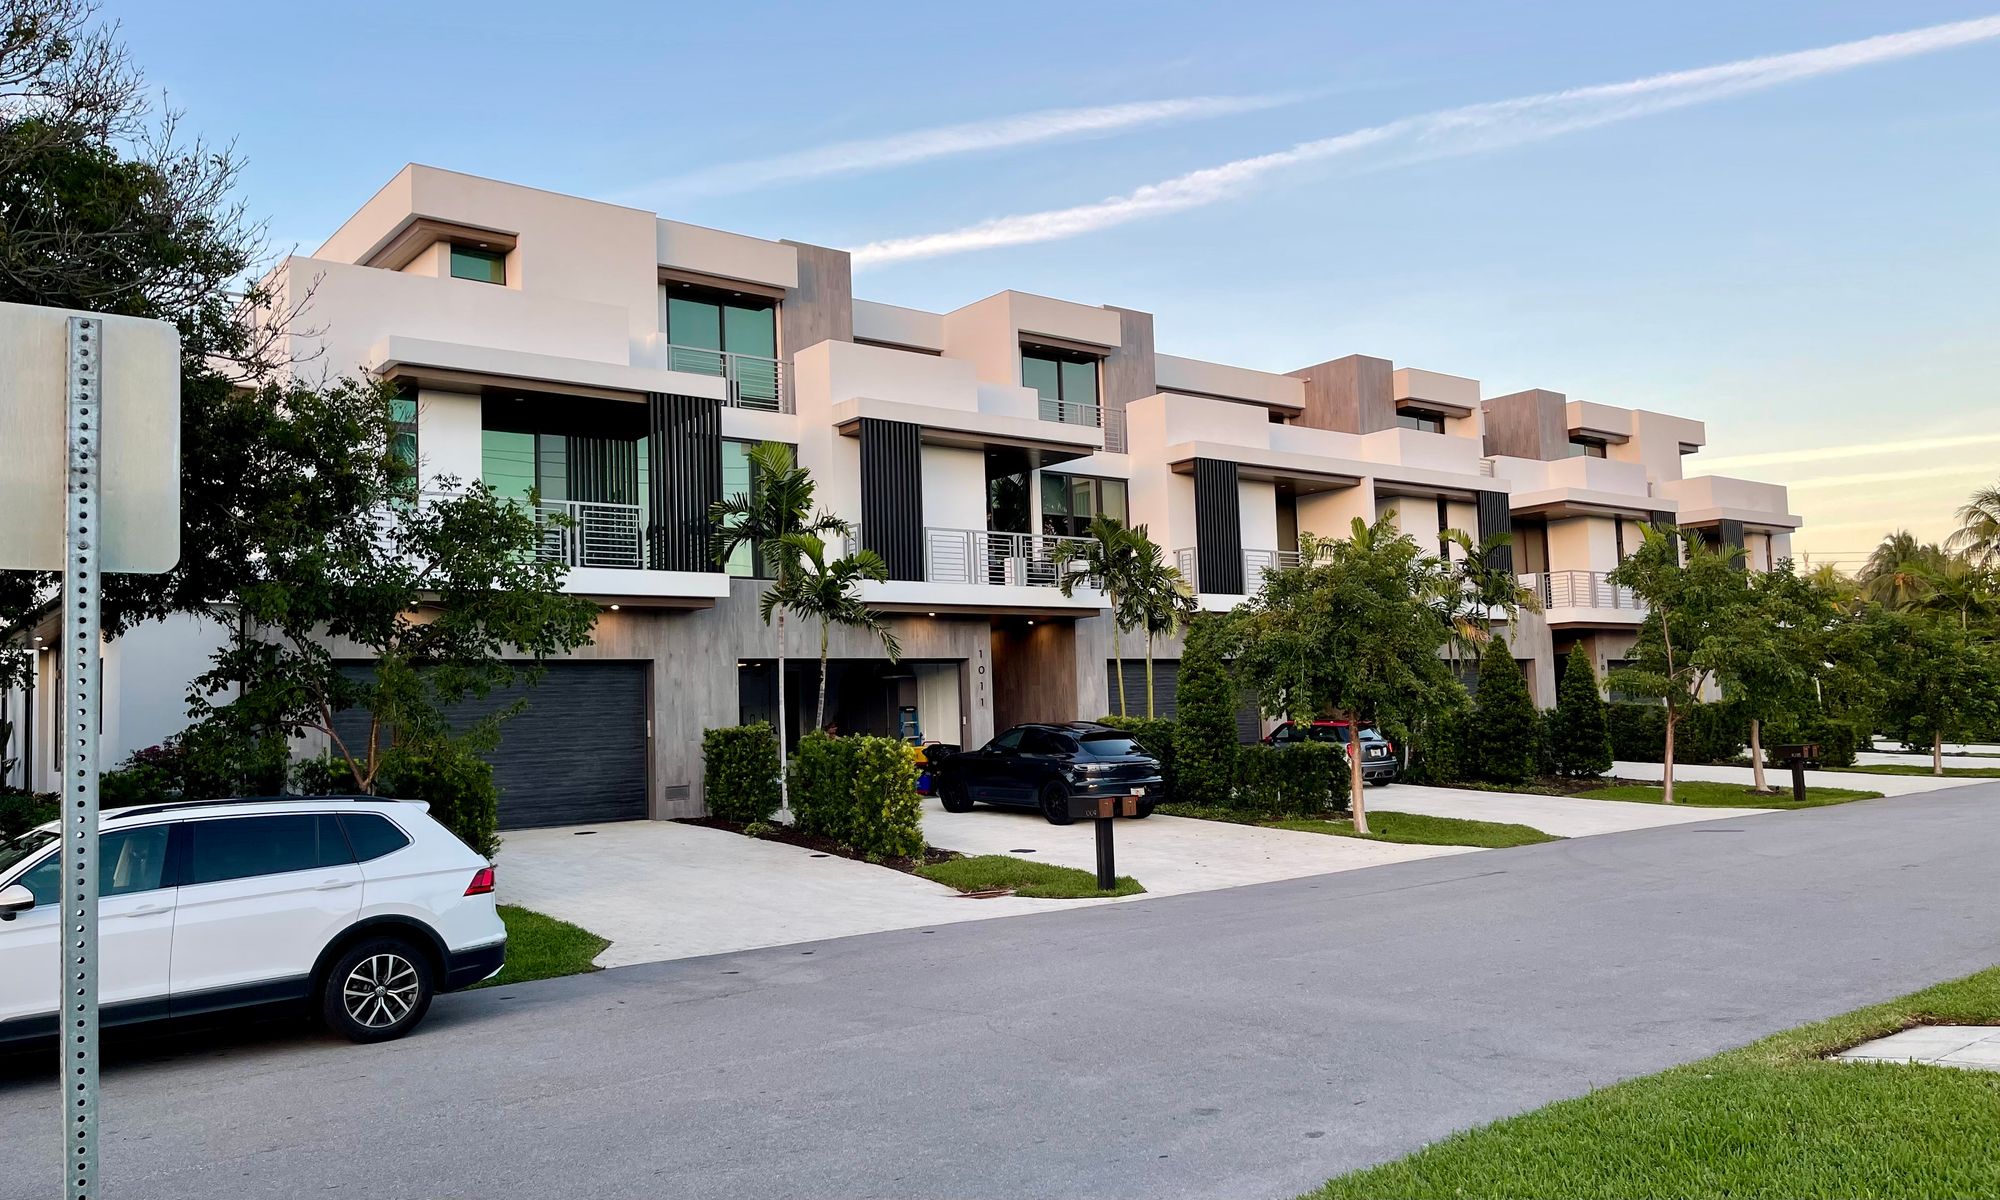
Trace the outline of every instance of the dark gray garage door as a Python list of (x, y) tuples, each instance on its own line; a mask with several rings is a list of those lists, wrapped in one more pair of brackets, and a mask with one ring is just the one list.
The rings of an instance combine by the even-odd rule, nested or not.
[[(469, 723), (526, 698), (526, 708), (502, 724), (500, 745), (489, 756), (499, 790), (499, 825), (503, 829), (644, 819), (647, 811), (646, 664), (623, 662), (565, 662), (549, 664), (535, 687), (513, 687), (467, 702), (454, 712), (454, 723)], [(337, 718), (344, 739), (366, 740), (366, 716), (346, 713)], [(343, 670), (367, 672), (367, 664), (343, 664)]]
[[(1154, 661), (1153, 712), (1160, 719), (1173, 719), (1178, 717), (1178, 660), (1159, 659)], [(1126, 702), (1129, 715), (1139, 717), (1147, 713), (1144, 658), (1123, 660)], [(1260, 715), (1255, 700), (1245, 697), (1236, 712), (1239, 739), (1245, 743), (1258, 741), (1261, 735)], [(1107, 660), (1107, 681), (1108, 713), (1118, 713), (1119, 660)]]

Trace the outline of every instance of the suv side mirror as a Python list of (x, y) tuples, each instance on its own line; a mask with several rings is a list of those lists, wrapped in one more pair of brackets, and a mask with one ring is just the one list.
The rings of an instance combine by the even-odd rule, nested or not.
[(33, 909), (37, 902), (33, 892), (23, 885), (15, 884), (0, 890), (0, 920), (10, 921), (19, 913)]

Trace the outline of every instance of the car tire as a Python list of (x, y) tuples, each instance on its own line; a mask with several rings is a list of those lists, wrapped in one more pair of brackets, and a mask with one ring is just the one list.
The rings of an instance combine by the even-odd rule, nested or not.
[(321, 989), (320, 1014), (328, 1028), (357, 1043), (383, 1042), (405, 1036), (422, 1020), (435, 993), (435, 984), (430, 957), (406, 939), (392, 937), (363, 939), (340, 955), (326, 975)]
[(1069, 810), (1069, 789), (1059, 781), (1051, 780), (1043, 785), (1038, 795), (1038, 806), (1043, 816), (1052, 825), (1065, 826), (1073, 823)]
[(963, 781), (957, 780), (948, 780), (939, 787), (939, 799), (944, 810), (949, 813), (965, 813), (973, 810), (974, 804)]

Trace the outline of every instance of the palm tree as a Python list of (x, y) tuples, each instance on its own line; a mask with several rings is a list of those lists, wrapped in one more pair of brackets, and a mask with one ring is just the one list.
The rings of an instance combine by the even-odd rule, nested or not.
[(1088, 529), (1087, 538), (1076, 561), (1083, 562), (1082, 571), (1063, 570), (1058, 579), (1059, 589), (1067, 599), (1078, 585), (1097, 590), (1105, 596), (1112, 617), (1114, 661), (1118, 684), (1118, 716), (1127, 716), (1126, 692), (1122, 667), (1122, 633), (1140, 623), (1130, 599), (1137, 591), (1137, 566), (1142, 555), (1141, 544), (1149, 544), (1143, 535), (1137, 537), (1119, 519), (1101, 514), (1095, 517)]
[(900, 659), (900, 644), (883, 617), (860, 601), (858, 586), (862, 580), (887, 580), (887, 566), (874, 551), (862, 549), (828, 563), (825, 558), (825, 542), (810, 534), (787, 534), (782, 539), (794, 553), (795, 569), (785, 581), (766, 591), (759, 607), (767, 623), (775, 609), (784, 608), (804, 618), (818, 619), (820, 629), (818, 697), (815, 728), (824, 728), (830, 628), (836, 624), (875, 632), (892, 661)]
[(1969, 628), (1972, 619), (1991, 616), (2000, 605), (2000, 573), (1964, 555), (1953, 555), (1926, 576), (1927, 593), (1919, 603), (1921, 607), (1958, 614), (1962, 631)]
[(1149, 719), (1155, 718), (1154, 663), (1154, 644), (1156, 636), (1172, 636), (1181, 630), (1199, 607), (1193, 591), (1179, 570), (1165, 561), (1162, 549), (1150, 540), (1146, 526), (1140, 524), (1130, 531), (1139, 541), (1138, 557), (1133, 574), (1133, 590), (1130, 600), (1136, 625), (1144, 629), (1146, 636), (1146, 714)]
[(1946, 544), (1947, 548), (1964, 554), (1980, 566), (1993, 567), (2000, 558), (2000, 483), (1977, 490), (1955, 514), (1960, 523), (1959, 529), (1951, 535)]
[[(760, 608), (765, 623), (770, 624), (775, 613), (778, 632), (777, 734), (780, 763), (784, 761), (787, 738), (785, 679), (786, 647), (786, 605), (768, 601), (770, 592), (785, 589), (797, 572), (800, 547), (793, 535), (847, 534), (851, 526), (823, 511), (814, 514), (815, 483), (808, 471), (796, 464), (790, 445), (765, 441), (748, 452), (752, 488), (712, 504), (709, 516), (715, 532), (714, 558), (723, 565), (738, 549), (747, 546), (762, 559), (776, 581)], [(780, 770), (781, 811), (789, 811), (788, 781)]]
[(1899, 530), (1887, 536), (1868, 558), (1858, 577), (1867, 599), (1894, 609), (1909, 608), (1931, 592), (1931, 579), (1943, 565), (1945, 557), (1937, 545), (1923, 543), (1906, 530)]

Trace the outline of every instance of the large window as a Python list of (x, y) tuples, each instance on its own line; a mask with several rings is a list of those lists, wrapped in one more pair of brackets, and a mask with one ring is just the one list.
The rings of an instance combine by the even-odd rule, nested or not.
[(452, 278), (501, 285), (506, 283), (506, 256), (504, 252), (454, 244), (450, 248), (450, 273)]
[(1066, 475), (1044, 471), (1041, 478), (1042, 533), (1050, 535), (1065, 536), (1087, 536), (1090, 524), (1097, 515), (1106, 515), (1125, 523), (1129, 522), (1126, 483), (1121, 480)]
[(1442, 414), (1431, 411), (1416, 409), (1404, 409), (1398, 411), (1397, 422), (1399, 426), (1420, 431), (1441, 434), (1445, 432), (1445, 420)]
[(1603, 459), (1607, 457), (1606, 443), (1601, 440), (1581, 437), (1574, 437), (1569, 440), (1568, 457), (1591, 457)]
[(1024, 385), (1035, 388), (1040, 397), (1040, 415), (1042, 419), (1091, 426), (1099, 425), (1098, 359), (1080, 352), (1024, 346), (1022, 350), (1022, 378)]
[(985, 471), (987, 494), (987, 528), (996, 532), (1030, 533), (1029, 481), (1032, 470), (1026, 450), (1012, 447), (989, 447), (985, 453)]
[(354, 863), (354, 855), (332, 814), (285, 814), (189, 822), (184, 884), (193, 885), (308, 870)]
[(732, 401), (748, 407), (774, 409), (779, 405), (781, 382), (777, 354), (775, 302), (764, 298), (708, 291), (687, 285), (668, 284), (666, 294), (664, 317), (668, 346), (668, 369), (701, 374), (727, 376), (733, 380)]
[[(757, 479), (749, 455), (755, 444), (743, 441), (725, 440), (721, 443), (722, 471), (722, 495), (726, 499), (753, 494)], [(769, 569), (760, 547), (745, 544), (736, 548), (724, 563), (725, 574), (746, 578), (768, 578)], [(829, 546), (829, 559), (840, 556), (841, 547)]]
[[(159, 889), (163, 883), (171, 825), (158, 824), (101, 833), (98, 851), (100, 897), (106, 898)], [(23, 874), (16, 882), (34, 894), (38, 906), (55, 903), (59, 898), (61, 879), (61, 855), (58, 851)]]

